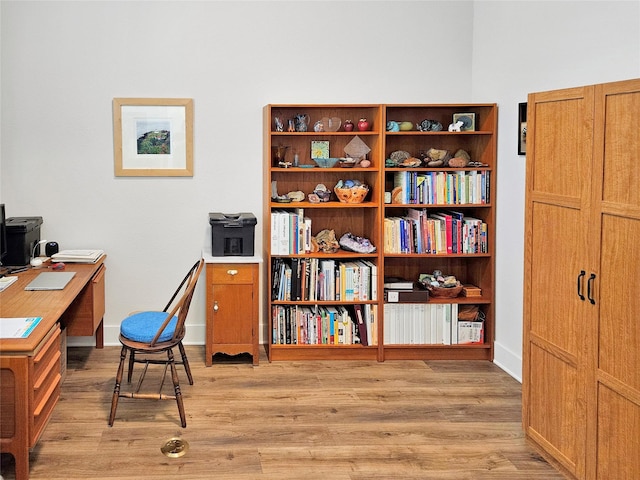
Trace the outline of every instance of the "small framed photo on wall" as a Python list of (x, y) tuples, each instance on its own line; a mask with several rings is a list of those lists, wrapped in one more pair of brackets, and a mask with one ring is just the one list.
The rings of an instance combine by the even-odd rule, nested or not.
[(527, 122), (527, 103), (526, 102), (522, 103), (519, 103), (518, 116), (518, 155), (526, 155), (526, 144)]
[(114, 162), (115, 176), (193, 176), (193, 100), (180, 98), (163, 99), (157, 98), (114, 98), (113, 103)]

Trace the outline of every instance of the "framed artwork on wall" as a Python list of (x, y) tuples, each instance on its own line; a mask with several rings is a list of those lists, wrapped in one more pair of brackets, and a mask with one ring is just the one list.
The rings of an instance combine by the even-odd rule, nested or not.
[(526, 155), (526, 144), (527, 122), (527, 103), (526, 102), (522, 103), (519, 103), (518, 116), (518, 155)]
[(193, 99), (116, 98), (113, 100), (114, 162), (115, 176), (193, 176)]

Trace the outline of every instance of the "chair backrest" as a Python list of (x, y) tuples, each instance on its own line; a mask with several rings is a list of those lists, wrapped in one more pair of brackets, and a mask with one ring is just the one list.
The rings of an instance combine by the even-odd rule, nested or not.
[(193, 265), (184, 278), (163, 310), (168, 315), (158, 330), (150, 345), (153, 346), (157, 343), (160, 336), (174, 316), (177, 316), (177, 322), (171, 342), (176, 342), (181, 341), (185, 333), (185, 322), (196, 285), (204, 265), (204, 259), (202, 258)]

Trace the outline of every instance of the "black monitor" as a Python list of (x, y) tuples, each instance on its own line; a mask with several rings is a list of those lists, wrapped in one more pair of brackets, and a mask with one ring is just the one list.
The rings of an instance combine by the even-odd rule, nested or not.
[(7, 243), (6, 213), (4, 204), (0, 204), (0, 266), (2, 266), (7, 255), (8, 250)]

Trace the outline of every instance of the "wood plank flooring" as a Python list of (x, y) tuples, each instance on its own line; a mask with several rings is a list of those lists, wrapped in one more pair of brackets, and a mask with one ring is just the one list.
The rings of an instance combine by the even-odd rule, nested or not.
[[(490, 362), (475, 361), (388, 361), (383, 363), (359, 361), (277, 362), (269, 364), (263, 355), (259, 366), (253, 367), (247, 358), (215, 359), (213, 367), (204, 367), (204, 347), (186, 347), (196, 384), (189, 386), (182, 368), (178, 366), (187, 417), (187, 429), (181, 429), (175, 401), (121, 399), (113, 428), (106, 425), (120, 348), (69, 348), (67, 373), (60, 400), (40, 440), (31, 453), (30, 479), (135, 479), (140, 480), (178, 477), (182, 479), (284, 480), (288, 479), (375, 480), (382, 479), (507, 480), (530, 479), (559, 480), (564, 478), (526, 443), (521, 426), (521, 385)], [(161, 452), (162, 445), (173, 436), (189, 442), (189, 451), (180, 458), (166, 458)], [(13, 458), (2, 453), (2, 475), (5, 480), (14, 479)], [(162, 375), (160, 366), (150, 366), (143, 387), (146, 392)], [(165, 389), (169, 394), (171, 381), (168, 375)]]

